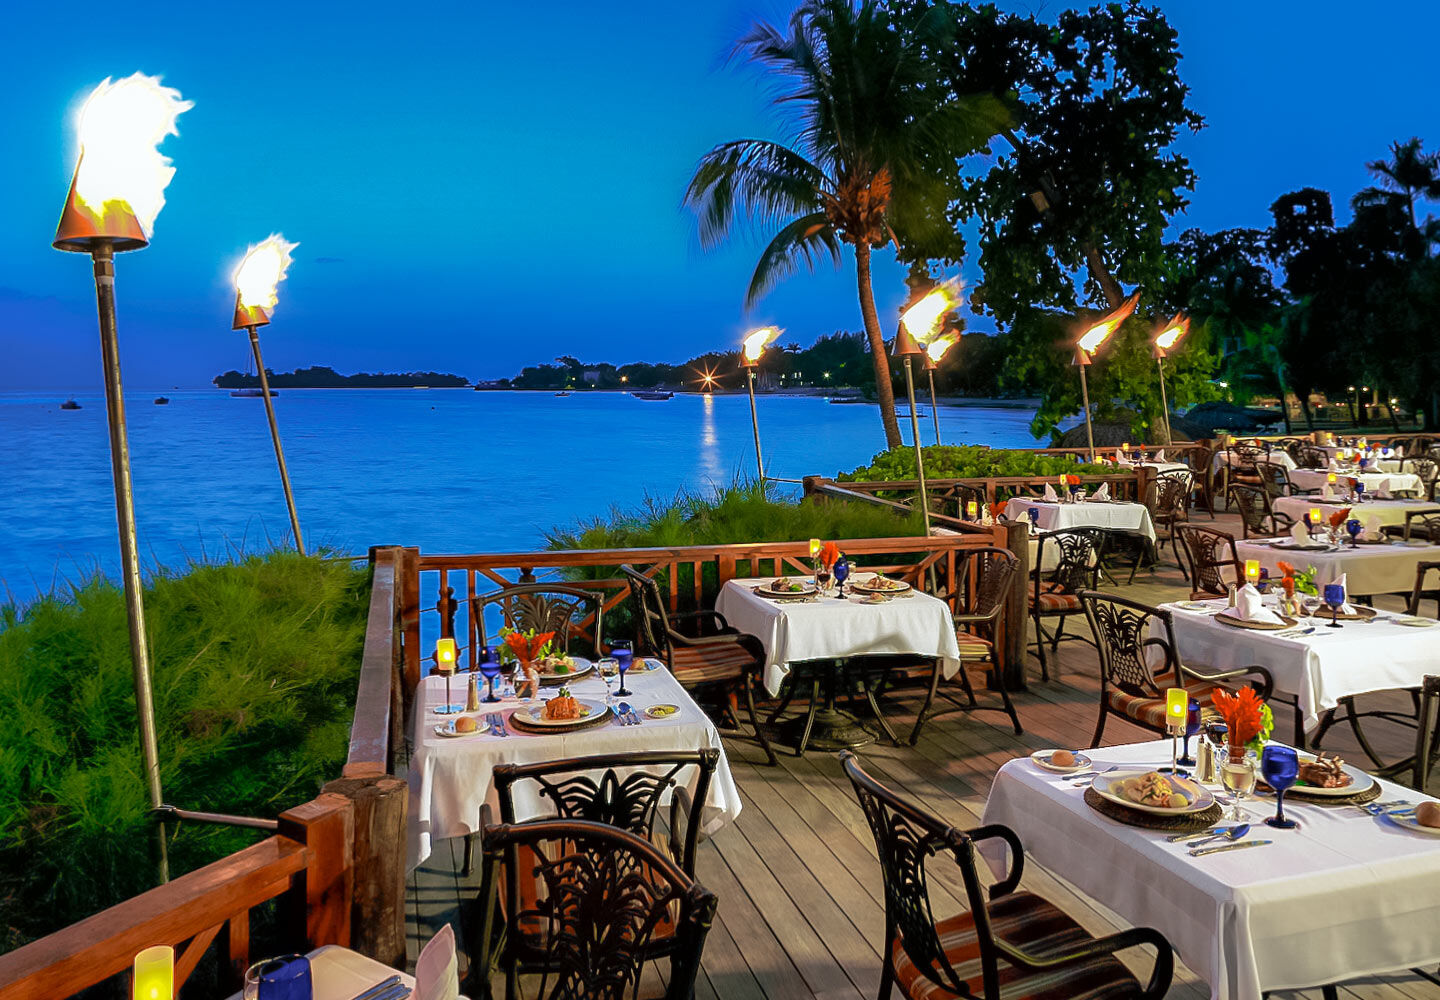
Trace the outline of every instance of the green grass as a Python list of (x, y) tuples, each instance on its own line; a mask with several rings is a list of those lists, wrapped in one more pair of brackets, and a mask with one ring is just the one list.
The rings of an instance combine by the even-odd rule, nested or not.
[[(148, 582), (145, 595), (164, 795), (167, 802), (183, 808), (267, 817), (312, 798), (323, 782), (337, 776), (344, 760), (361, 657), (369, 589), (367, 573), (348, 564), (277, 551), (225, 564), (191, 566), (185, 573), (159, 572)], [(8, 950), (153, 886), (152, 836), (139, 750), (124, 594), (112, 583), (98, 578), (20, 608), (0, 605), (0, 841), (0, 950)], [(254, 841), (254, 833), (184, 823), (168, 844), (172, 874), (192, 870)]]

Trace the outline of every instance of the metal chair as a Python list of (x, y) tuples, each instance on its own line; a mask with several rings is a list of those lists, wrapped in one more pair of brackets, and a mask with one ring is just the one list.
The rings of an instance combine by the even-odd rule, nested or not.
[[(1078, 634), (1064, 635), (1065, 621), (1069, 616), (1082, 613), (1078, 595), (1082, 590), (1096, 587), (1107, 536), (1103, 529), (1092, 527), (1077, 527), (1041, 533), (1037, 536), (1036, 562), (1032, 575), (1034, 585), (1028, 593), (1029, 610), (1036, 632), (1036, 645), (1043, 680), (1050, 680), (1045, 647), (1048, 640), (1052, 651), (1057, 651), (1061, 639), (1093, 641)], [(1057, 553), (1056, 564), (1051, 570), (1045, 570), (1047, 547)], [(1045, 619), (1056, 619), (1054, 634), (1046, 633), (1043, 623)]]
[[(1192, 477), (1189, 471), (1172, 470), (1159, 473), (1156, 477), (1155, 499), (1150, 511), (1151, 521), (1157, 529), (1165, 529), (1157, 537), (1155, 556), (1157, 562), (1166, 542), (1170, 544), (1178, 564), (1183, 568), (1176, 541), (1176, 529), (1189, 521), (1189, 511), (1192, 492)], [(1131, 580), (1133, 581), (1134, 571), (1132, 567)]]
[(1268, 449), (1262, 445), (1234, 442), (1227, 448), (1225, 464), (1223, 470), (1223, 490), (1227, 511), (1231, 498), (1229, 490), (1231, 485), (1238, 483), (1249, 486), (1260, 486), (1262, 481), (1255, 462), (1268, 459)]
[(1423, 457), (1407, 458), (1401, 463), (1401, 471), (1411, 473), (1417, 476), (1421, 482), (1421, 499), (1435, 500), (1437, 477), (1440, 477), (1440, 462), (1432, 455), (1428, 454)]
[(537, 583), (512, 586), (473, 598), (470, 624), (477, 649), (489, 644), (490, 637), (485, 620), (485, 611), (492, 606), (499, 609), (505, 626), (520, 631), (555, 632), (552, 645), (568, 654), (572, 652), (571, 642), (583, 629), (585, 622), (593, 620), (591, 651), (598, 659), (603, 632), (604, 594), (566, 585)]
[(1289, 495), (1302, 491), (1296, 489), (1290, 479), (1287, 468), (1280, 463), (1264, 460), (1255, 462), (1255, 468), (1260, 480), (1260, 486), (1268, 492), (1272, 499)]
[(1304, 469), (1321, 470), (1328, 468), (1330, 459), (1329, 453), (1325, 449), (1311, 445), (1305, 445), (1300, 448), (1295, 458), (1297, 466)]
[[(1238, 557), (1234, 536), (1221, 530), (1190, 524), (1183, 524), (1176, 527), (1188, 565), (1182, 565), (1192, 586), (1191, 600), (1213, 597), (1224, 597), (1228, 595), (1228, 586), (1243, 579), (1243, 566)], [(1222, 571), (1228, 568), (1231, 572), (1228, 580)]]
[[(958, 677), (967, 702), (961, 702), (947, 692), (941, 692), (942, 669), (939, 659), (933, 663), (929, 688), (909, 739), (910, 745), (915, 746), (926, 721), (952, 712), (985, 710), (1005, 712), (1009, 717), (1016, 735), (1022, 735), (1023, 731), (1005, 683), (999, 655), (997, 651), (1002, 631), (1005, 608), (1017, 563), (1014, 553), (995, 547), (986, 547), (968, 551), (966, 556), (968, 565), (957, 573), (973, 580), (971, 588), (957, 599), (965, 602), (966, 610), (954, 615), (961, 661)], [(1000, 694), (1002, 706), (979, 704), (965, 668), (972, 664), (989, 664), (992, 682)], [(930, 712), (937, 693), (949, 700), (954, 706)]]
[(1440, 512), (1421, 510), (1410, 510), (1405, 512), (1405, 522), (1401, 525), (1384, 525), (1381, 529), (1382, 534), (1391, 537), (1399, 537), (1406, 541), (1413, 539), (1440, 542)]
[[(1024, 868), (1024, 849), (1017, 835), (1005, 825), (987, 825), (962, 832), (911, 804), (867, 774), (848, 750), (840, 757), (876, 842), (885, 896), (886, 923), (879, 999), (888, 1000), (897, 985), (908, 1000), (937, 1000), (942, 997), (1001, 998), (1053, 997), (1160, 998), (1167, 992), (1173, 975), (1174, 952), (1166, 939), (1153, 928), (1135, 928), (1097, 939), (1047, 899), (1018, 888)], [(927, 878), (927, 858), (942, 852), (950, 855), (958, 868), (968, 907), (955, 915), (937, 922), (932, 908)], [(984, 894), (976, 864), (976, 842), (1001, 839), (1009, 848), (1009, 872)], [(1137, 945), (1152, 945), (1157, 953), (1149, 981), (1144, 988), (1114, 954)]]
[(1249, 538), (1253, 533), (1263, 538), (1282, 534), (1289, 531), (1294, 522), (1290, 517), (1273, 509), (1269, 492), (1261, 487), (1237, 483), (1229, 485), (1228, 496), (1236, 503), (1242, 522), (1242, 538)]
[(1214, 451), (1208, 448), (1197, 444), (1187, 452), (1187, 460), (1193, 474), (1194, 498), (1194, 506), (1198, 509), (1202, 504), (1213, 520), (1215, 516), (1213, 501), (1213, 483), (1215, 472), (1213, 465)]
[[(534, 940), (541, 950), (537, 996), (549, 1000), (620, 1000), (637, 997), (644, 963), (652, 957), (650, 947), (659, 927), (672, 925), (674, 944), (668, 951), (670, 967), (665, 1000), (690, 1000), (706, 938), (716, 910), (717, 899), (645, 839), (616, 826), (580, 820), (544, 820), (526, 823), (486, 825), (482, 833), (488, 893), (480, 941), (487, 944), (496, 939), (496, 915), (503, 915), (504, 932), (497, 963), (505, 972), (505, 1000), (517, 1000), (522, 964), (516, 942)], [(489, 962), (477, 957), (472, 962), (487, 996)], [(538, 899), (523, 902), (520, 887), (539, 885)]]
[(1436, 613), (1435, 617), (1440, 618), (1440, 587), (1432, 589), (1425, 589), (1425, 583), (1427, 575), (1432, 572), (1440, 572), (1440, 561), (1421, 561), (1417, 563), (1416, 580), (1407, 604), (1407, 611), (1410, 615), (1417, 616), (1421, 615), (1421, 603), (1425, 600), (1431, 600), (1436, 602)]
[[(1100, 711), (1091, 747), (1099, 747), (1108, 717), (1113, 714), (1144, 728), (1163, 734), (1166, 730), (1166, 688), (1184, 687), (1204, 708), (1210, 705), (1214, 690), (1224, 682), (1252, 678), (1262, 700), (1270, 697), (1274, 685), (1270, 673), (1260, 665), (1206, 674), (1185, 666), (1177, 655), (1171, 611), (1095, 591), (1083, 591), (1079, 596), (1096, 641), (1100, 667)], [(1164, 637), (1147, 635), (1157, 620), (1163, 627)], [(1161, 665), (1158, 669), (1151, 665), (1151, 649), (1158, 651)]]
[(763, 644), (754, 636), (742, 633), (730, 626), (723, 616), (714, 611), (668, 614), (658, 582), (627, 565), (620, 567), (628, 582), (640, 641), (647, 651), (663, 660), (679, 682), (686, 687), (722, 686), (733, 692), (736, 686), (742, 689), (755, 736), (772, 766), (778, 763), (756, 713), (753, 688), (762, 678), (766, 656)]

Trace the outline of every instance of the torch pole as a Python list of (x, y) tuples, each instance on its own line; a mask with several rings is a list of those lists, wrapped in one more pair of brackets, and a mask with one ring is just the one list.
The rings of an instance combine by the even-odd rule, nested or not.
[(1082, 399), (1085, 415), (1089, 460), (1092, 465), (1096, 460), (1093, 430), (1088, 392), (1088, 385), (1086, 369), (1088, 362), (1084, 355), (1077, 351), (1077, 363), (1080, 368), (1080, 375), (1082, 386)]
[(917, 465), (917, 474), (919, 486), (919, 496), (925, 532), (928, 537), (930, 531), (930, 521), (926, 483), (923, 462), (923, 454), (919, 436), (919, 423), (917, 414), (912, 369), (912, 357), (907, 354), (904, 359), (908, 399), (912, 426), (912, 435)]
[[(106, 404), (124, 590), (128, 622), (139, 737), (146, 790), (152, 809), (159, 809), (163, 804), (152, 686), (136, 528), (118, 344), (114, 287), (114, 249), (109, 243), (97, 242), (91, 251), (95, 283), (105, 382)], [(168, 882), (168, 863), (164, 822), (158, 825), (158, 862), (160, 881)]]
[(1165, 444), (1172, 444), (1172, 435), (1170, 424), (1163, 366), (1163, 357), (1156, 357), (1157, 367), (1159, 374), (1159, 382), (1162, 401), (1162, 413), (1165, 431)]
[(929, 389), (932, 405), (932, 417), (934, 428), (935, 442), (938, 447), (941, 443), (938, 416), (938, 407), (936, 402), (937, 398), (936, 394), (933, 369), (928, 369), (927, 374), (929, 385)]
[(759, 482), (763, 487), (765, 480), (761, 447), (761, 441), (758, 426), (758, 417), (755, 394), (755, 373), (753, 368), (747, 368), (747, 386), (748, 390), (756, 457)]
[(302, 557), (306, 554), (297, 513), (282, 447), (268, 383), (268, 379), (262, 357), (256, 325), (247, 327), (260, 381), (263, 398), (289, 515), (292, 526), (297, 550)]

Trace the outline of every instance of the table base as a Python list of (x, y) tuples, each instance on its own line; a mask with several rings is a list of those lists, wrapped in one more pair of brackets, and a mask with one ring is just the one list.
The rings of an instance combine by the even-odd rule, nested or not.
[(831, 705), (827, 705), (783, 724), (781, 728), (785, 742), (797, 748), (802, 748), (830, 752), (861, 748), (874, 742), (876, 737), (866, 729), (855, 715)]

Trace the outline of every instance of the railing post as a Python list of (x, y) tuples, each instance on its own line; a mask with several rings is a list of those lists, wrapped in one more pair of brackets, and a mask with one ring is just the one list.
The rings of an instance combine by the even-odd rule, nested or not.
[(415, 691), (421, 680), (420, 617), (419, 554), (419, 548), (410, 547), (402, 550), (403, 557), (397, 566), (398, 576), (396, 590), (399, 597), (399, 626), (403, 639), (403, 662), (406, 694), (410, 695)]
[(1026, 663), (1029, 623), (1028, 610), (1028, 590), (1030, 586), (1029, 525), (1028, 520), (1009, 521), (1000, 526), (1005, 532), (1005, 547), (1016, 556), (1016, 571), (1010, 594), (1007, 599), (1002, 672), (1005, 686), (1011, 692), (1027, 690)]
[(391, 967), (404, 968), (406, 956), (405, 902), (406, 883), (403, 845), (406, 837), (407, 783), (388, 774), (380, 777), (344, 778), (328, 782), (322, 791), (350, 800), (354, 810), (352, 855), (354, 874), (350, 920), (350, 948)]
[(458, 609), (458, 603), (453, 596), (455, 587), (448, 585), (445, 578), (446, 574), (442, 572), (436, 608), (440, 616), (441, 626), (441, 636), (455, 638), (455, 616)]
[(281, 905), (296, 939), (307, 942), (306, 950), (330, 944), (348, 946), (350, 942), (353, 871), (354, 808), (345, 796), (323, 793), (315, 799), (282, 813), (279, 818), (279, 833), (306, 845), (306, 867), (295, 879)]

